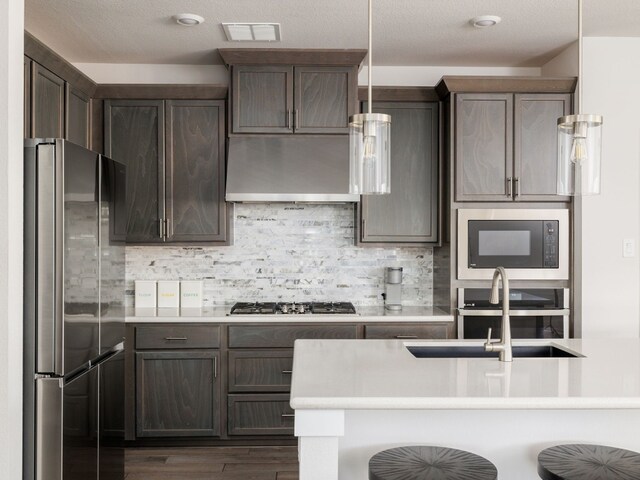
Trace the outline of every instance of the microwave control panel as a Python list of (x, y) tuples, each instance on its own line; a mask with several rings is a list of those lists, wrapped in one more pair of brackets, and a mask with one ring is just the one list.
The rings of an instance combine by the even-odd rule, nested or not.
[(558, 230), (559, 222), (550, 220), (548, 221), (544, 221), (543, 225), (544, 237), (544, 268), (559, 268), (559, 237)]

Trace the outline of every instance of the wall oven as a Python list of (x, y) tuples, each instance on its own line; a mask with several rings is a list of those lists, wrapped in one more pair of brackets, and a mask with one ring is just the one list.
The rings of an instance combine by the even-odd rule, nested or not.
[[(569, 338), (569, 289), (555, 288), (525, 288), (510, 290), (510, 314), (512, 337), (521, 339), (534, 338)], [(502, 307), (502, 290), (500, 294), (500, 304), (494, 305), (489, 303), (490, 289), (486, 288), (459, 288), (457, 316), (458, 324), (458, 338), (471, 339), (486, 339), (488, 329), (492, 327), (492, 337), (500, 339), (501, 331)]]
[(458, 209), (457, 271), (458, 279), (463, 280), (491, 279), (495, 268), (501, 266), (505, 268), (510, 279), (537, 280), (569, 280), (569, 211), (565, 209)]

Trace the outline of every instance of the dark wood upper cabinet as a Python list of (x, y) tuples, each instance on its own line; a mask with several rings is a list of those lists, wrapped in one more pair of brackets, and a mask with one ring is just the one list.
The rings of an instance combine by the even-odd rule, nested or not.
[(128, 206), (127, 243), (160, 243), (164, 241), (160, 221), (165, 217), (164, 200), (164, 102), (160, 100), (107, 100), (104, 104), (104, 146), (106, 155), (125, 164), (127, 168), (127, 202)]
[(70, 141), (86, 148), (90, 147), (90, 136), (91, 132), (90, 125), (90, 101), (89, 97), (79, 90), (66, 83), (66, 90), (65, 127), (65, 138)]
[(556, 127), (557, 119), (571, 111), (571, 95), (562, 93), (527, 94), (497, 93), (465, 93), (455, 95), (455, 201), (569, 201), (568, 197), (558, 196), (556, 192), (557, 174), (557, 136)]
[(359, 244), (408, 245), (420, 246), (437, 243), (438, 237), (439, 207), (439, 115), (437, 102), (374, 102), (374, 112), (391, 115), (391, 191), (390, 195), (372, 196), (363, 196), (359, 208), (360, 217)]
[(24, 56), (24, 101), (23, 105), (24, 117), (24, 124), (23, 128), (24, 134), (24, 138), (31, 138), (31, 68), (32, 60), (26, 56)]
[(224, 202), (225, 162), (224, 101), (216, 100), (104, 100), (105, 151), (107, 155), (127, 164), (128, 244), (164, 244), (168, 243), (229, 244), (228, 205)]
[(225, 174), (225, 158), (224, 101), (212, 100), (177, 100), (166, 102), (166, 127), (167, 149), (166, 174), (166, 195), (167, 241), (188, 242), (223, 242), (227, 238), (226, 223), (227, 206), (224, 200)]
[(64, 132), (65, 88), (65, 84), (64, 80), (35, 62), (32, 62), (31, 69), (31, 112), (30, 116), (31, 124), (31, 137), (38, 138), (63, 138)]
[(514, 175), (517, 180), (515, 199), (525, 201), (543, 201), (547, 200), (562, 201), (569, 201), (569, 197), (557, 196), (557, 175), (558, 171), (557, 156), (557, 118), (571, 113), (571, 94), (516, 94), (515, 98), (514, 137)]
[(233, 103), (233, 133), (292, 133), (293, 111), (293, 67), (283, 66), (239, 66), (233, 68), (232, 79)]
[(511, 200), (513, 176), (513, 94), (483, 94), (456, 94), (455, 153), (456, 187), (456, 201), (494, 201)]
[(348, 133), (348, 117), (355, 112), (357, 107), (357, 67), (313, 66), (296, 66), (240, 65), (232, 67), (232, 133)]
[(218, 378), (219, 364), (219, 354), (216, 350), (188, 351), (173, 350), (169, 351), (136, 352), (136, 432), (138, 437), (189, 436), (218, 436), (220, 432), (220, 382)]

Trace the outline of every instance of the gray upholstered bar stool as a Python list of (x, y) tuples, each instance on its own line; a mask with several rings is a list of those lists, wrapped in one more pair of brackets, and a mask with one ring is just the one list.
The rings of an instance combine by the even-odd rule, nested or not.
[(640, 453), (608, 446), (581, 444), (567, 444), (548, 448), (542, 451), (538, 457), (538, 475), (545, 480), (640, 480)]
[(497, 469), (491, 462), (480, 456), (466, 451), (436, 446), (407, 446), (384, 450), (374, 455), (369, 462), (369, 480), (497, 480)]

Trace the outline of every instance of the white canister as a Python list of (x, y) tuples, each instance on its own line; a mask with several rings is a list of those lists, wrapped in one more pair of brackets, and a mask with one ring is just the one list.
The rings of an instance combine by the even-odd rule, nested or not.
[(203, 281), (181, 281), (180, 296), (180, 304), (181, 308), (202, 308), (203, 300)]
[(180, 298), (179, 294), (180, 286), (180, 281), (158, 281), (158, 289), (157, 287), (158, 295), (158, 308), (179, 308), (180, 304)]
[(156, 303), (157, 299), (156, 295), (157, 281), (137, 280), (135, 282), (135, 308), (156, 308)]

